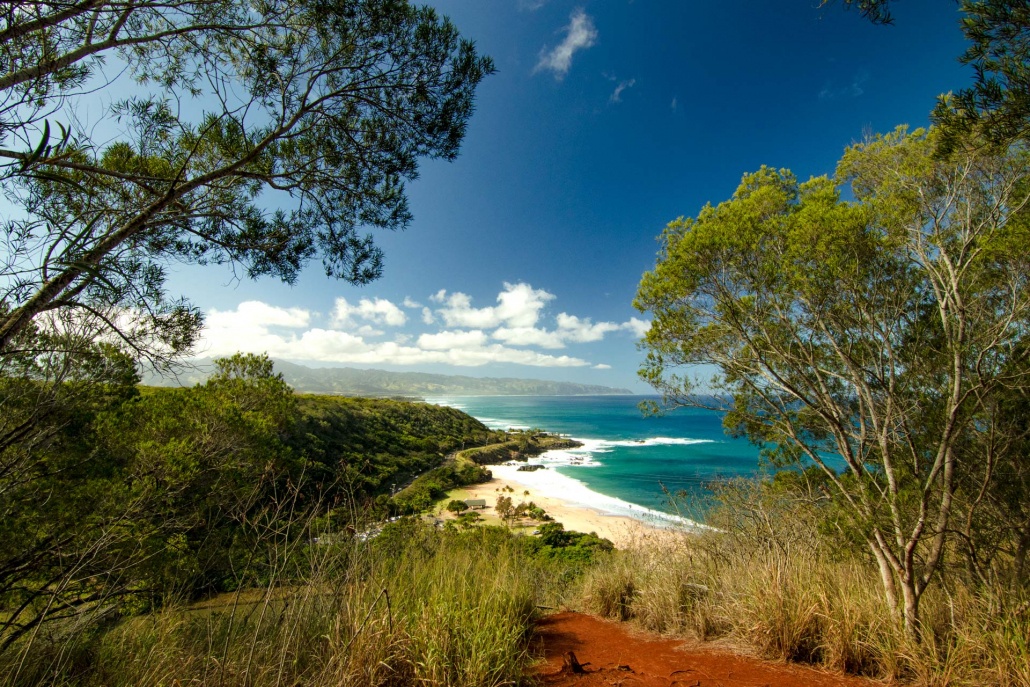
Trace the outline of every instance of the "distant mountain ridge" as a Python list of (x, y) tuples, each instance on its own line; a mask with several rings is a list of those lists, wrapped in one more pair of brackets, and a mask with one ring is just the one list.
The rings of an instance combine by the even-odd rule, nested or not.
[[(331, 394), (357, 396), (512, 395), (566, 396), (571, 395), (632, 395), (633, 391), (623, 388), (533, 379), (475, 377), (414, 372), (394, 372), (376, 369), (336, 368), (314, 368), (275, 359), (274, 367), (295, 390), (302, 393)], [(153, 386), (190, 386), (204, 381), (214, 367), (210, 359), (195, 360), (194, 369), (188, 369), (174, 377), (144, 374), (143, 384)]]

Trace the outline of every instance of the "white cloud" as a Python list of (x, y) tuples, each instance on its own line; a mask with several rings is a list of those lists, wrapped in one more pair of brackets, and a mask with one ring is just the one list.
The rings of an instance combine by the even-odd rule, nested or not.
[(864, 93), (864, 88), (870, 77), (868, 72), (863, 70), (857, 73), (849, 84), (843, 86), (839, 86), (832, 81), (827, 83), (817, 96), (821, 100), (850, 99), (861, 97)]
[(298, 308), (282, 308), (268, 305), (259, 301), (247, 301), (240, 303), (236, 311), (220, 311), (213, 309), (208, 316), (208, 322), (216, 321), (243, 327), (254, 325), (299, 328), (305, 327), (309, 324), (311, 317), (310, 311)]
[[(295, 358), (321, 361), (348, 360), (366, 354), (370, 348), (363, 338), (346, 332), (314, 328), (303, 333), (300, 337), (282, 338), (275, 348), (265, 349), (273, 357)], [(250, 352), (261, 352), (252, 344), (246, 350)]]
[(416, 309), (423, 307), (422, 304), (407, 296), (402, 300), (402, 305), (406, 308)]
[(272, 355), (281, 348), (282, 342), (296, 338), (296, 332), (282, 333), (273, 332), (273, 328), (277, 329), (298, 330), (308, 326), (311, 318), (309, 311), (293, 308), (280, 308), (255, 301), (242, 302), (235, 311), (220, 311), (214, 308), (207, 314), (202, 344), (198, 348), (199, 353), (213, 356), (230, 355), (238, 351), (253, 352), (267, 351)]
[(607, 364), (597, 364), (592, 367), (592, 369), (603, 370), (607, 370), (611, 369), (611, 366)]
[(487, 343), (487, 335), (479, 329), (470, 331), (444, 331), (434, 334), (422, 334), (418, 339), (418, 346), (423, 349), (430, 350), (440, 350), (479, 348)]
[(580, 343), (598, 341), (602, 339), (606, 333), (617, 331), (621, 326), (610, 322), (591, 323), (589, 318), (582, 319), (562, 312), (557, 318), (558, 328), (565, 340)]
[(296, 308), (280, 308), (256, 301), (245, 301), (232, 311), (220, 311), (214, 308), (207, 314), (200, 353), (214, 356), (229, 355), (242, 350), (250, 352), (269, 351), (277, 347), (280, 341), (290, 336), (272, 333), (272, 328), (303, 329), (309, 325), (311, 318), (310, 311)]
[(615, 88), (609, 99), (609, 103), (621, 103), (621, 95), (626, 89), (631, 88), (635, 85), (635, 79), (628, 79), (620, 82)]
[(282, 308), (255, 301), (242, 302), (234, 311), (210, 310), (198, 355), (228, 356), (238, 351), (267, 354), (279, 358), (338, 363), (414, 365), (435, 363), (464, 367), (503, 363), (542, 367), (589, 367), (611, 369), (574, 356), (550, 354), (537, 349), (561, 349), (569, 345), (599, 342), (612, 332), (627, 331), (639, 338), (646, 333), (651, 323), (635, 318), (623, 323), (596, 321), (562, 312), (553, 318), (551, 328), (545, 326), (544, 311), (555, 295), (525, 283), (505, 283), (493, 306), (476, 308), (467, 294), (442, 290), (430, 297), (439, 307), (435, 310), (406, 298), (405, 307), (422, 309), (423, 326), (417, 325), (402, 332), (394, 330), (384, 342), (385, 328), (402, 326), (409, 322), (403, 310), (383, 298), (363, 298), (355, 305), (340, 297), (327, 317), (302, 308)]
[(341, 328), (354, 326), (352, 318), (357, 318), (380, 325), (391, 326), (402, 326), (406, 323), (407, 318), (403, 311), (394, 304), (388, 300), (379, 298), (372, 299), (362, 298), (356, 306), (350, 305), (345, 298), (340, 297), (335, 300), (335, 304), (331, 317), (332, 326)]
[(565, 27), (566, 36), (562, 42), (549, 51), (545, 47), (541, 52), (539, 61), (534, 69), (534, 73), (546, 69), (552, 71), (557, 79), (563, 78), (569, 72), (573, 55), (578, 51), (593, 46), (598, 38), (598, 34), (591, 17), (580, 8), (571, 13), (569, 26)]
[(375, 337), (382, 336), (385, 332), (382, 330), (377, 329), (369, 325), (362, 325), (357, 329), (356, 333), (363, 337)]
[(651, 326), (651, 322), (639, 319), (635, 317), (631, 317), (629, 321), (623, 323), (622, 328), (631, 332), (638, 338), (643, 338), (648, 332)]
[[(336, 363), (416, 365), (421, 364), (445, 364), (463, 367), (475, 367), (495, 363), (509, 363), (539, 367), (589, 367), (591, 363), (578, 357), (553, 355), (491, 343), (483, 330), (447, 331), (421, 334), (414, 345), (407, 345), (411, 338), (402, 334), (387, 342), (368, 342), (365, 336), (382, 335), (380, 331), (366, 325), (353, 332), (334, 328), (310, 327), (312, 315), (309, 311), (296, 308), (280, 308), (255, 301), (246, 301), (232, 311), (210, 310), (197, 354), (218, 357), (240, 352), (263, 353), (279, 358)], [(384, 319), (389, 318), (389, 308), (369, 307), (366, 311)], [(352, 309), (362, 313), (360, 304)]]
[(588, 367), (590, 363), (579, 358), (567, 356), (553, 356), (523, 349), (515, 349), (495, 344), (478, 349), (454, 350), (447, 352), (453, 359), (452, 364), (471, 366), (486, 364), (492, 362), (502, 362), (541, 367)]
[(444, 303), (445, 307), (437, 311), (448, 326), (469, 327), (492, 327), (497, 325), (498, 321), (493, 308), (487, 308), (477, 309), (471, 306), (472, 298), (465, 293), (457, 292), (447, 295), (446, 291), (441, 290), (432, 299)]
[(495, 330), (492, 334), (494, 338), (513, 345), (528, 346), (538, 346), (546, 348), (563, 348), (565, 344), (563, 339), (559, 333), (531, 327), (517, 327), (511, 328), (503, 327)]
[(539, 319), (541, 310), (556, 296), (543, 290), (533, 289), (530, 285), (522, 283), (513, 284), (505, 283), (504, 290), (497, 297), (498, 305), (493, 307), (477, 308), (472, 307), (472, 299), (466, 294), (459, 292), (449, 294), (443, 289), (431, 297), (433, 301), (444, 303), (444, 307), (436, 310), (447, 326), (481, 329), (488, 329), (504, 325), (515, 327), (533, 327)]
[(557, 329), (549, 330), (532, 327), (503, 327), (494, 331), (492, 337), (513, 345), (536, 346), (547, 348), (564, 348), (567, 343), (588, 343), (602, 340), (607, 333), (620, 330), (626, 326), (608, 322), (593, 323), (589, 318), (581, 318), (561, 312), (556, 318)]
[(332, 325), (338, 327), (346, 327), (354, 325), (350, 320), (351, 314), (351, 307), (345, 298), (340, 297), (335, 300), (334, 307), (330, 316)]
[(377, 298), (373, 301), (366, 299), (362, 299), (359, 304), (361, 316), (365, 319), (390, 326), (402, 326), (406, 323), (407, 318), (403, 311), (388, 300)]
[(514, 284), (505, 283), (503, 292), (498, 295), (499, 304), (495, 310), (500, 319), (512, 326), (534, 326), (538, 320), (540, 312), (555, 296), (543, 290), (533, 289), (530, 285), (522, 283)]

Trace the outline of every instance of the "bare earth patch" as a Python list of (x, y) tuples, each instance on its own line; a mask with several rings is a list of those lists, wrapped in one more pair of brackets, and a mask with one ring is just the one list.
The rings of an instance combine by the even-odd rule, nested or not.
[[(826, 673), (813, 668), (763, 661), (759, 659), (716, 650), (699, 643), (632, 632), (627, 626), (579, 613), (563, 612), (543, 618), (537, 625), (536, 648), (543, 660), (535, 669), (536, 676), (548, 687), (720, 687), (869, 687), (880, 683)], [(581, 673), (575, 669), (576, 662), (583, 668)]]

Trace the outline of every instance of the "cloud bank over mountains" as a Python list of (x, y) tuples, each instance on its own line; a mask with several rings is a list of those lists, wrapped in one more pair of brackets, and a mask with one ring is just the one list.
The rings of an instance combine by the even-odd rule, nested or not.
[(361, 298), (356, 304), (338, 297), (331, 312), (326, 315), (302, 308), (283, 308), (256, 301), (244, 301), (234, 310), (210, 310), (198, 355), (217, 357), (237, 352), (268, 353), (271, 357), (320, 362), (399, 365), (444, 364), (460, 367), (475, 367), (493, 363), (506, 363), (537, 367), (588, 367), (610, 369), (606, 363), (596, 363), (577, 356), (552, 353), (572, 345), (598, 342), (613, 333), (640, 339), (646, 332), (650, 323), (634, 317), (624, 323), (599, 322), (560, 311), (550, 323), (544, 311), (557, 296), (524, 283), (505, 283), (493, 306), (475, 307), (469, 294), (441, 290), (429, 296), (427, 304), (407, 297), (399, 305), (382, 298)]

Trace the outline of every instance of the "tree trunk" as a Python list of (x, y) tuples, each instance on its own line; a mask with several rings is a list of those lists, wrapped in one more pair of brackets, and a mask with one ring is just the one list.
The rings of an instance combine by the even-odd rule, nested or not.
[(1014, 556), (1011, 585), (1015, 587), (1019, 585), (1023, 582), (1025, 573), (1028, 548), (1030, 548), (1030, 526), (1024, 526), (1020, 531), (1016, 550)]
[(909, 579), (902, 578), (901, 583), (904, 605), (904, 626), (906, 635), (911, 639), (917, 643), (921, 643), (921, 632), (919, 616), (919, 602), (922, 595), (917, 591), (915, 578), (909, 575)]
[(886, 557), (880, 549), (876, 541), (872, 539), (869, 544), (876, 559), (877, 559), (887, 603), (893, 616), (897, 617), (899, 609), (897, 590), (894, 573)]

